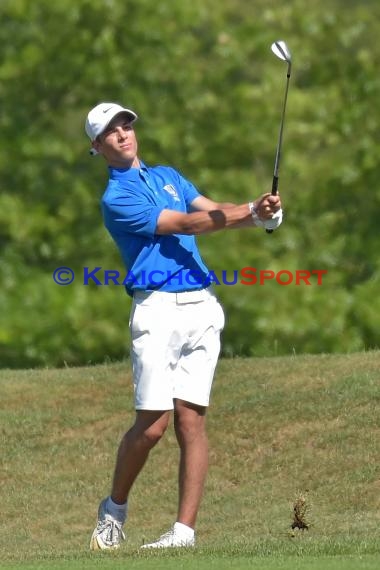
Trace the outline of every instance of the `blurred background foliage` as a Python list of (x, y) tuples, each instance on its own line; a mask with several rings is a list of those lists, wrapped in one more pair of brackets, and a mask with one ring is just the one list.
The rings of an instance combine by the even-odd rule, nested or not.
[[(379, 347), (380, 283), (379, 235), (380, 113), (380, 5), (378, 1), (308, 0), (274, 0), (159, 0), (2, 0), (0, 4), (1, 27), (0, 84), (0, 250), (0, 366), (5, 367), (59, 366), (117, 359), (129, 354), (127, 326), (130, 301), (122, 287), (83, 285), (83, 267), (124, 270), (118, 253), (102, 224), (99, 203), (108, 175), (102, 157), (90, 158), (83, 124), (89, 108), (103, 100), (117, 101), (136, 110), (141, 118), (136, 126), (141, 156), (147, 164), (169, 164), (176, 167), (206, 195), (218, 200), (244, 202), (270, 189), (287, 67), (269, 51), (274, 40), (285, 39), (292, 51), (294, 63), (288, 101), (279, 185), (286, 214), (285, 224), (270, 236), (259, 230), (220, 232), (198, 238), (207, 265), (218, 274), (247, 266), (259, 269), (328, 270), (320, 287), (315, 276), (311, 285), (216, 286), (228, 317), (223, 342), (225, 355), (268, 355), (308, 352), (346, 352)], [(56, 286), (51, 275), (58, 266), (69, 266), (77, 272), (73, 285)]]

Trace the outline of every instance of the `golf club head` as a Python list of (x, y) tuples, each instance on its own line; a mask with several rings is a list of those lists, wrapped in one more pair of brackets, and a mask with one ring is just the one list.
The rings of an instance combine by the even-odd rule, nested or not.
[(291, 54), (285, 42), (281, 40), (279, 40), (273, 43), (272, 42), (271, 48), (272, 52), (279, 58), (286, 62), (291, 63)]

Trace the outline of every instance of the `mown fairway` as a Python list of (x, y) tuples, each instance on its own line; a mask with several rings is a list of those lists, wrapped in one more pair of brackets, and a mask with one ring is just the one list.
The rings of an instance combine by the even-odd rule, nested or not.
[[(208, 421), (210, 440), (210, 471), (198, 525), (198, 547), (195, 551), (139, 553), (138, 546), (168, 529), (175, 517), (177, 493), (176, 481), (177, 447), (172, 429), (152, 453), (150, 461), (135, 487), (130, 503), (130, 516), (126, 528), (129, 540), (118, 553), (88, 553), (88, 542), (95, 522), (98, 502), (108, 492), (118, 439), (133, 418), (129, 363), (59, 370), (1, 371), (0, 376), (1, 404), (1, 469), (0, 568), (53, 569), (151, 569), (230, 568), (337, 570), (375, 569), (380, 567), (380, 432), (380, 351), (361, 354), (224, 360), (219, 364)], [(293, 499), (304, 492), (310, 505), (310, 529), (291, 535)]]

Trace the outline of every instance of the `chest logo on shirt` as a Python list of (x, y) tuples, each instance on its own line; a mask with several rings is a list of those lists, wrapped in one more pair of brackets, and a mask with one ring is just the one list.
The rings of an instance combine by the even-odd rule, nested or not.
[(174, 186), (170, 184), (168, 184), (164, 186), (163, 189), (171, 195), (175, 201), (180, 201), (180, 199), (176, 190)]

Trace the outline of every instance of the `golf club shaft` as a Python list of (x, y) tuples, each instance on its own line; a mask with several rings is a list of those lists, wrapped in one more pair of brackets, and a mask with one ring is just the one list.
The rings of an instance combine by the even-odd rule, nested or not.
[(274, 169), (274, 173), (272, 187), (272, 195), (277, 195), (279, 170), (281, 154), (283, 131), (288, 92), (290, 76), (288, 72), (286, 86), (281, 119), (279, 134), (278, 142), (276, 152)]
[[(288, 67), (287, 79), (284, 99), (281, 119), (279, 135), (275, 159), (274, 173), (272, 182), (272, 186), (271, 195), (277, 195), (278, 189), (280, 160), (281, 156), (282, 140), (284, 123), (288, 92), (290, 75), (290, 70)], [(274, 231), (267, 229), (266, 232), (271, 233)]]

